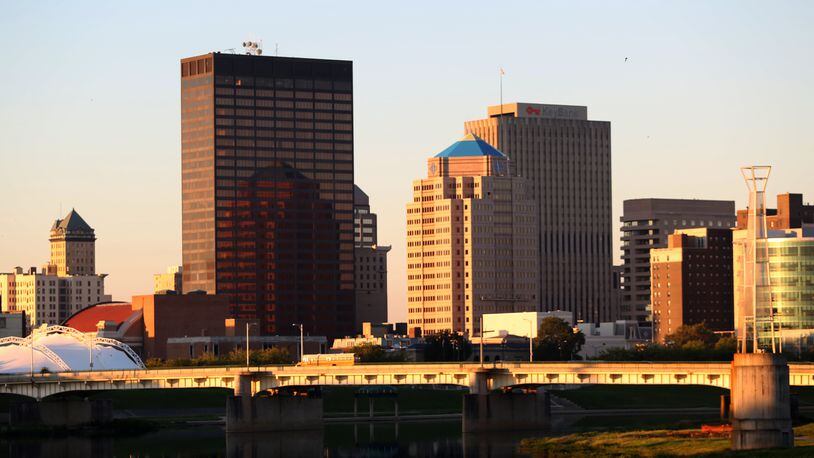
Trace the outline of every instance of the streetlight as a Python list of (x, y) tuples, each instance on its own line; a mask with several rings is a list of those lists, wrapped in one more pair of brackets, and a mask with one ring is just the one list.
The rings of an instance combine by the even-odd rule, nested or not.
[(251, 326), (256, 326), (257, 324), (258, 323), (253, 323), (247, 322), (246, 325), (246, 362), (247, 370), (249, 369), (250, 365), (250, 353), (249, 334), (249, 330)]
[(36, 329), (32, 325), (32, 328), (29, 336), (31, 341), (30, 344), (30, 365), (31, 377), (33, 380), (34, 370), (34, 341)]
[(480, 318), (480, 352), (479, 350), (480, 356), (480, 365), (482, 369), (484, 365), (484, 350), (483, 346), (484, 332), (490, 332), (493, 330), (485, 330), (484, 328), (483, 319), (483, 315), (481, 315)]
[(300, 334), (300, 339), (299, 358), (299, 362), (302, 362), (304, 354), (304, 339), (303, 324), (302, 323), (298, 324), (292, 324), (293, 328), (299, 326)]
[(527, 321), (528, 322), (530, 326), (529, 341), (529, 362), (532, 363), (533, 361), (533, 344), (532, 340), (533, 332), (533, 325), (534, 321), (530, 319), (523, 319), (523, 321)]

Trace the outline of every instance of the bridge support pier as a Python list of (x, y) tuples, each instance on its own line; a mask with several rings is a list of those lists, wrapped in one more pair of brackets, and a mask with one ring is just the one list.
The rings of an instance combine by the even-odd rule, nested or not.
[(9, 416), (9, 426), (13, 429), (36, 427), (73, 428), (103, 425), (113, 420), (112, 400), (48, 399), (50, 400), (14, 403), (10, 405)]
[(235, 390), (235, 396), (228, 397), (226, 408), (226, 433), (245, 433), (318, 429), (323, 427), (323, 402), (321, 398), (312, 398), (300, 396), (280, 396), (254, 397), (253, 380), (252, 374), (239, 374)]
[(549, 427), (551, 414), (549, 393), (541, 389), (536, 393), (527, 394), (505, 393), (465, 394), (463, 402), (462, 431), (466, 433), (472, 433), (519, 430), (541, 430)]
[(750, 450), (766, 448), (793, 448), (794, 438), (792, 429), (788, 364), (782, 355), (766, 353), (736, 353), (731, 366), (731, 388), (732, 450)]

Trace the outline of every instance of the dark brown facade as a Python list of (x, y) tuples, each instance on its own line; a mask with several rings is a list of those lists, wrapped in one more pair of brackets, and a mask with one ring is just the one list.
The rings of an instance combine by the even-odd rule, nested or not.
[(233, 318), (259, 320), (262, 334), (294, 334), (300, 331), (292, 325), (303, 322), (306, 333), (334, 337), (352, 333), (354, 320), (353, 165), (353, 127), (352, 62), (344, 61), (256, 56), (215, 53), (181, 60), (182, 105), (183, 285), (185, 292), (200, 290), (227, 296)]
[[(804, 224), (814, 224), (814, 205), (808, 205), (803, 203), (803, 194), (786, 193), (777, 195), (777, 208), (773, 209), (766, 209), (767, 229), (783, 229), (800, 228)], [(746, 229), (748, 220), (748, 209), (742, 209), (737, 211), (737, 229)]]
[(732, 331), (734, 324), (733, 272), (732, 255), (732, 231), (728, 229), (699, 228), (682, 230), (668, 236), (668, 248), (651, 249), (651, 287), (654, 339), (663, 343), (666, 336), (675, 332), (679, 326), (703, 323), (712, 331)]

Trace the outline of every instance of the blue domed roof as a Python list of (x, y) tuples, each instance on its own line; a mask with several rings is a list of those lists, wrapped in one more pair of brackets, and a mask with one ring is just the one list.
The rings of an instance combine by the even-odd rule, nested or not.
[(484, 156), (507, 157), (503, 153), (493, 147), (483, 140), (473, 134), (468, 134), (460, 140), (434, 156), (437, 158), (461, 157)]

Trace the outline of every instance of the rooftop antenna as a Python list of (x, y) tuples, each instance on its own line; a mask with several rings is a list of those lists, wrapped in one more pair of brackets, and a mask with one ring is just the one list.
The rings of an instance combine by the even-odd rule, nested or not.
[(246, 41), (242, 43), (246, 55), (253, 55), (258, 56), (262, 55), (262, 41), (258, 42), (256, 41)]
[(279, 56), (279, 47), (278, 43), (275, 43), (275, 56)]

